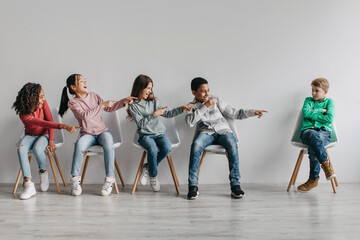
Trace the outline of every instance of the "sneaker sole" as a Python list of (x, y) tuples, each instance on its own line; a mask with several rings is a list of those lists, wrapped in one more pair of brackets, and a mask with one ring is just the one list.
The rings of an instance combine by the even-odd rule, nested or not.
[(312, 189), (304, 191), (299, 189), (297, 189), (298, 192), (305, 193), (306, 193), (308, 192)]
[(231, 193), (231, 195), (232, 197), (237, 199), (241, 198), (246, 194), (238, 195), (238, 196), (233, 193)]
[(33, 197), (35, 195), (33, 195), (27, 198), (18, 198), (21, 200), (27, 200)]
[(189, 197), (191, 198), (187, 197), (188, 200), (194, 200), (198, 198), (199, 194), (199, 192), (196, 193), (198, 194), (194, 197)]

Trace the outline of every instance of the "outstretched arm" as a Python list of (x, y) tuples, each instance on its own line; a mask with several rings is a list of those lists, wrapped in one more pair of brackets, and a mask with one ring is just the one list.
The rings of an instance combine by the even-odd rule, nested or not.
[[(237, 109), (233, 108), (228, 104), (226, 102), (222, 101), (218, 98), (217, 101), (217, 105), (219, 109), (225, 117), (233, 119), (244, 119), (258, 115), (258, 117), (261, 112), (261, 117), (263, 112), (267, 112), (264, 110), (244, 109)], [(255, 111), (258, 111), (256, 115)]]

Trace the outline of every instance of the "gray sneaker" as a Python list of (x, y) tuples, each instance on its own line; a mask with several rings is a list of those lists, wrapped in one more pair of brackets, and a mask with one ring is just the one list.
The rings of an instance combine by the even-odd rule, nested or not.
[(140, 180), (139, 180), (141, 185), (146, 185), (147, 182), (149, 178), (148, 164), (146, 163), (145, 163), (142, 168), (142, 172), (140, 176)]
[(115, 183), (115, 178), (113, 177), (106, 177), (105, 180), (104, 184), (101, 191), (101, 195), (103, 196), (107, 196), (111, 194), (113, 187), (114, 181)]
[(46, 171), (43, 173), (42, 174), (39, 170), (40, 184), (40, 188), (42, 192), (46, 192), (48, 190), (49, 186), (48, 171)]
[(150, 185), (153, 190), (153, 191), (158, 192), (160, 189), (160, 184), (157, 178), (157, 176), (155, 177), (150, 177)]
[(26, 181), (24, 190), (22, 194), (21, 194), (19, 198), (22, 200), (26, 200), (29, 199), (36, 194), (36, 192), (35, 188), (34, 183), (30, 181)]
[(71, 193), (73, 196), (77, 196), (81, 195), (82, 191), (81, 184), (80, 186), (81, 177), (79, 176), (74, 176), (76, 177), (72, 177), (70, 183), (71, 181)]

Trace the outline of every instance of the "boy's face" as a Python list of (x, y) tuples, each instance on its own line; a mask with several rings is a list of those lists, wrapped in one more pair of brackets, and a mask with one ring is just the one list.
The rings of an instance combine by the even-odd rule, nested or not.
[(311, 86), (312, 88), (312, 96), (314, 100), (319, 101), (324, 99), (326, 94), (327, 94), (327, 91), (326, 91), (319, 87)]
[(202, 103), (207, 101), (209, 97), (209, 88), (208, 84), (202, 84), (197, 90), (197, 91), (192, 90), (192, 94), (194, 95), (196, 100), (200, 102), (202, 102)]

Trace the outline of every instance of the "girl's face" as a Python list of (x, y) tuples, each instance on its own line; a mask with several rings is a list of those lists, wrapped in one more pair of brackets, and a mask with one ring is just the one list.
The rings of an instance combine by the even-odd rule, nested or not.
[(43, 104), (44, 104), (45, 98), (43, 89), (41, 89), (39, 96), (39, 101), (37, 107), (38, 108), (42, 108)]
[(80, 95), (88, 93), (88, 86), (86, 81), (84, 77), (83, 76), (79, 76), (78, 80), (75, 83), (75, 85), (71, 85), (72, 90), (74, 91), (76, 95)]
[(140, 101), (142, 100), (146, 100), (148, 97), (152, 92), (152, 83), (150, 82), (147, 87), (140, 92), (140, 96), (139, 97)]

